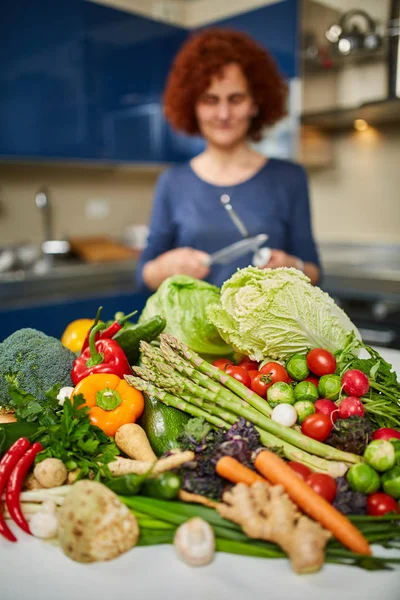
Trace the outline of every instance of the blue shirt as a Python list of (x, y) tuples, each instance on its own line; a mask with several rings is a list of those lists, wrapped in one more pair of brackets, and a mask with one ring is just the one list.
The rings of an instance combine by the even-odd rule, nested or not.
[[(148, 292), (141, 276), (144, 264), (169, 250), (179, 247), (191, 247), (211, 254), (243, 238), (220, 201), (221, 194), (227, 193), (230, 197), (232, 206), (247, 227), (250, 236), (266, 232), (270, 236), (265, 245), (274, 249), (280, 249), (303, 260), (320, 266), (317, 250), (312, 234), (307, 177), (303, 168), (291, 162), (277, 159), (269, 159), (258, 172), (244, 182), (231, 186), (216, 186), (201, 179), (194, 171), (189, 163), (175, 166), (165, 171), (160, 177), (157, 184), (147, 244), (139, 260), (136, 276), (138, 290)], [(206, 280), (219, 287), (239, 268), (244, 268), (251, 264), (253, 253), (249, 253), (226, 265), (213, 265)]]

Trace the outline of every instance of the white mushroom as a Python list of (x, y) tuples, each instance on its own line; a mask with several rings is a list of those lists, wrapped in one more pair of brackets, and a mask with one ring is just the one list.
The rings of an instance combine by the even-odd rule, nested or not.
[(177, 529), (174, 540), (175, 549), (179, 558), (188, 565), (195, 566), (202, 566), (210, 563), (214, 557), (215, 549), (215, 538), (213, 528), (205, 521), (197, 516), (180, 525)]
[(34, 476), (40, 485), (45, 488), (57, 487), (63, 485), (67, 479), (67, 469), (61, 460), (56, 458), (47, 458), (35, 465), (34, 472)]
[(39, 538), (46, 539), (54, 538), (57, 535), (58, 527), (56, 511), (56, 503), (52, 500), (46, 500), (41, 506), (39, 511), (32, 515), (29, 525), (32, 535)]

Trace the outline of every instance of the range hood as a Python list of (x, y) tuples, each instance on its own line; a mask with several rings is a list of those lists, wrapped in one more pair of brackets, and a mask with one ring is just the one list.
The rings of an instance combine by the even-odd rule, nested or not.
[[(329, 131), (353, 128), (355, 120), (361, 119), (373, 126), (384, 125), (390, 123), (400, 123), (400, 0), (390, 0), (390, 18), (386, 27), (379, 26), (364, 10), (352, 10), (342, 14), (338, 20), (324, 33), (332, 48), (331, 56), (339, 59), (339, 64), (344, 66), (347, 62), (353, 64), (360, 61), (368, 61), (384, 57), (387, 63), (387, 94), (386, 98), (373, 102), (367, 102), (356, 107), (346, 108), (338, 108), (322, 111), (305, 113), (302, 117), (302, 124), (317, 127)], [(362, 29), (351, 24), (351, 18), (360, 16), (365, 20), (366, 26)]]

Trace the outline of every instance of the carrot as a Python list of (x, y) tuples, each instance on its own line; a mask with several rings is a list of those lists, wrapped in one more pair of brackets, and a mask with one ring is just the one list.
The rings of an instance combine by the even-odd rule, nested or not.
[(268, 450), (262, 450), (257, 456), (254, 463), (257, 470), (273, 484), (281, 484), (294, 502), (307, 514), (326, 528), (341, 542), (352, 551), (360, 554), (371, 555), (371, 549), (367, 540), (361, 533), (349, 520), (346, 516), (341, 513), (322, 497), (318, 494), (302, 479), (278, 456)]
[(255, 481), (260, 481), (267, 484), (266, 480), (254, 471), (244, 465), (237, 460), (229, 456), (224, 456), (217, 461), (216, 468), (216, 472), (222, 477), (233, 483), (243, 483), (247, 485), (252, 485)]

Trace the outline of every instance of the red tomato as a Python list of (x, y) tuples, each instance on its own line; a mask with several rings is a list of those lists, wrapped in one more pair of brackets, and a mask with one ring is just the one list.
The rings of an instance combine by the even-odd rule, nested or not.
[(336, 367), (336, 360), (332, 353), (324, 349), (320, 348), (315, 348), (310, 351), (307, 356), (307, 363), (310, 370), (316, 375), (320, 377), (321, 376), (335, 373)]
[(260, 372), (267, 376), (270, 380), (271, 384), (281, 381), (288, 383), (289, 379), (288, 373), (284, 367), (280, 364), (276, 362), (269, 362), (264, 365), (260, 370)]
[(306, 483), (318, 494), (324, 498), (331, 503), (334, 501), (336, 494), (337, 487), (336, 482), (334, 478), (326, 474), (322, 473), (311, 473), (307, 479), (306, 478)]
[(380, 439), (389, 441), (392, 439), (400, 439), (400, 431), (396, 430), (392, 428), (381, 428), (376, 430), (375, 430), (372, 437), (373, 440)]
[(238, 365), (248, 371), (253, 370), (258, 370), (258, 362), (252, 360), (246, 357), (240, 361)]
[(381, 516), (390, 512), (400, 513), (400, 509), (398, 504), (394, 498), (385, 493), (377, 492), (368, 496), (367, 501), (367, 507), (368, 515), (375, 516)]
[(305, 382), (306, 381), (313, 383), (318, 389), (319, 378), (311, 375), (306, 378), (305, 377)]
[(271, 388), (272, 382), (268, 382), (268, 376), (260, 372), (256, 376), (251, 379), (251, 390), (263, 398), (266, 398), (267, 391), (270, 386)]
[(322, 442), (327, 438), (330, 433), (332, 429), (332, 424), (331, 420), (329, 416), (321, 413), (315, 413), (308, 416), (303, 422), (301, 426), (302, 432), (305, 435), (311, 438)]
[(260, 374), (261, 373), (257, 370), (249, 370), (247, 371), (251, 379), (252, 382), (254, 378)]
[(220, 358), (213, 361), (212, 365), (222, 370), (225, 370), (226, 366), (229, 365), (233, 365), (232, 361), (228, 359), (222, 358)]
[(289, 461), (287, 464), (292, 470), (296, 472), (297, 475), (305, 481), (311, 474), (312, 473), (310, 469), (306, 466), (301, 463), (294, 461)]
[(241, 367), (230, 364), (226, 366), (225, 371), (227, 374), (234, 378), (247, 387), (250, 387), (251, 383), (251, 379), (247, 371)]

